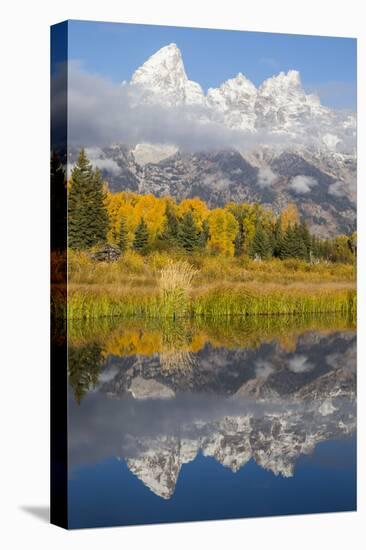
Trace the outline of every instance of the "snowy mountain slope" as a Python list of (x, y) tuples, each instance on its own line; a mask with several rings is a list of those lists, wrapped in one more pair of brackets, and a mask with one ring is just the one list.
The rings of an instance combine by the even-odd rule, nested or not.
[(217, 88), (210, 88), (206, 95), (199, 84), (188, 79), (180, 50), (174, 43), (162, 48), (148, 59), (132, 76), (131, 84), (139, 90), (142, 101), (170, 106), (202, 106), (201, 118), (203, 122), (210, 120), (222, 123), (225, 127), (247, 131), (253, 133), (264, 132), (275, 135), (300, 138), (306, 142), (311, 138), (317, 138), (319, 144), (331, 150), (349, 146), (348, 141), (355, 138), (356, 122), (353, 114), (338, 112), (322, 105), (316, 94), (307, 94), (303, 89), (299, 72), (291, 69), (286, 73), (282, 72), (267, 79), (258, 88), (240, 72)]
[(169, 44), (161, 49), (153, 55), (140, 67), (134, 73), (131, 80), (131, 84), (139, 87), (144, 92), (143, 97), (144, 101), (158, 102), (162, 102), (168, 105), (173, 106), (185, 104), (189, 105), (204, 104), (204, 95), (200, 85), (188, 79), (185, 70), (181, 53), (175, 44)]
[(194, 460), (198, 454), (215, 459), (219, 464), (235, 473), (250, 460), (274, 474), (289, 477), (296, 475), (296, 465), (301, 456), (312, 453), (317, 443), (351, 435), (356, 429), (356, 333), (352, 330), (336, 332), (306, 332), (298, 336), (295, 348), (286, 341), (267, 341), (256, 347), (230, 349), (207, 344), (198, 351), (190, 354), (195, 368), (183, 368), (183, 364), (164, 369), (162, 354), (121, 356), (108, 355), (97, 385), (80, 408), (72, 398), (70, 403), (73, 419), (70, 434), (70, 460), (74, 465), (115, 455), (123, 458), (130, 470), (154, 493), (164, 499), (172, 498), (184, 465)]
[[(257, 87), (241, 73), (205, 93), (199, 84), (188, 79), (181, 52), (175, 44), (169, 44), (158, 51), (135, 71), (128, 86), (134, 97), (136, 110), (141, 105), (164, 110), (173, 126), (181, 123), (180, 116), (184, 113), (185, 124), (191, 120), (193, 133), (199, 127), (212, 128), (220, 135), (240, 135), (240, 145), (228, 145), (224, 138), (221, 146), (209, 147), (205, 142), (191, 150), (180, 148), (174, 143), (159, 141), (109, 145), (92, 151), (90, 156), (93, 164), (99, 166), (112, 191), (130, 190), (141, 193), (153, 193), (158, 196), (170, 195), (179, 200), (196, 196), (206, 200), (211, 207), (221, 206), (230, 201), (258, 201), (278, 211), (290, 201), (295, 202), (313, 231), (324, 237), (354, 231), (356, 216), (356, 185), (357, 167), (355, 147), (356, 131), (356, 119), (354, 114), (337, 111), (321, 105), (319, 98), (313, 94), (307, 94), (303, 88), (299, 72), (293, 70), (270, 77)], [(76, 161), (77, 149), (69, 151), (70, 164)]]
[[(219, 362), (210, 355), (205, 362), (199, 361), (196, 366), (201, 372), (194, 372), (193, 386), (186, 382), (174, 380), (175, 387), (203, 391), (214, 390), (218, 400), (220, 395), (231, 396), (237, 404), (246, 403), (249, 410), (244, 414), (220, 413), (218, 407), (218, 418), (214, 420), (200, 419), (182, 421), (176, 433), (159, 432), (152, 435), (135, 436), (132, 455), (126, 457), (127, 466), (149, 489), (162, 498), (169, 499), (174, 493), (181, 469), (201, 452), (204, 456), (211, 457), (235, 473), (252, 459), (260, 466), (276, 475), (293, 477), (296, 464), (301, 455), (310, 454), (319, 442), (344, 436), (353, 432), (356, 426), (355, 415), (355, 340), (353, 334), (336, 334), (329, 339), (313, 334), (308, 334), (301, 337), (297, 353), (289, 355), (279, 350), (274, 354), (270, 350), (271, 363), (256, 359), (246, 350), (237, 350), (238, 358), (233, 351)], [(242, 374), (233, 382), (233, 370)], [(245, 376), (241, 372), (244, 359), (247, 372)], [(234, 387), (241, 384), (233, 395)], [(171, 383), (168, 375), (165, 383)], [(320, 349), (324, 355), (319, 359)], [(338, 353), (332, 353), (336, 346)]]
[(182, 466), (194, 460), (200, 451), (205, 457), (213, 457), (218, 463), (236, 473), (252, 459), (260, 466), (277, 476), (292, 477), (298, 460), (303, 455), (311, 454), (318, 443), (347, 435), (353, 432), (356, 426), (354, 405), (350, 409), (348, 399), (335, 398), (334, 400), (327, 399), (294, 403), (281, 411), (265, 413), (261, 418), (250, 414), (243, 416), (227, 416), (218, 421), (210, 423), (199, 422), (181, 426), (181, 434), (175, 436), (158, 435), (139, 438), (136, 442), (137, 455), (126, 460), (128, 468), (153, 492), (162, 498), (169, 499), (173, 496)]

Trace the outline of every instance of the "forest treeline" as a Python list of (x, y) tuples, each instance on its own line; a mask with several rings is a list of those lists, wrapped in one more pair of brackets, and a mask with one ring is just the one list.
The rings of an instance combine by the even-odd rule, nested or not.
[[(111, 193), (99, 170), (94, 168), (82, 149), (68, 181), (68, 244), (71, 249), (82, 250), (109, 243), (118, 247), (122, 253), (130, 248), (143, 255), (153, 251), (184, 251), (188, 254), (199, 251), (214, 255), (237, 256), (245, 255), (257, 259), (268, 259), (274, 257), (282, 259), (295, 258), (308, 261), (325, 260), (334, 262), (353, 263), (356, 255), (356, 234), (338, 236), (331, 239), (323, 239), (311, 234), (305, 221), (301, 219), (297, 207), (291, 203), (277, 213), (257, 203), (228, 203), (222, 208), (211, 209), (199, 198), (185, 199), (178, 203), (171, 197), (158, 197), (130, 192)], [(55, 173), (62, 169), (53, 167)]]

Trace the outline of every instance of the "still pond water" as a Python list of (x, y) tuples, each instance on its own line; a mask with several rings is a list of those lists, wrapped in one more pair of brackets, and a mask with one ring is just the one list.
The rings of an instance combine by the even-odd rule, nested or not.
[(99, 326), (74, 326), (70, 331), (69, 354), (69, 527), (74, 528), (325, 512), (350, 511), (356, 508), (356, 335), (354, 327), (346, 320), (334, 318), (300, 321), (229, 321), (219, 324), (165, 323), (160, 325), (138, 322)]

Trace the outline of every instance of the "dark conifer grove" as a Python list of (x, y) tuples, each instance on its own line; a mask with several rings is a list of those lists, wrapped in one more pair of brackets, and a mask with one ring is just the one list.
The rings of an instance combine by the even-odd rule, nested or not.
[(104, 197), (103, 186), (100, 172), (98, 169), (94, 170), (86, 155), (84, 150), (81, 150), (76, 164), (71, 173), (71, 179), (68, 197), (68, 244), (70, 248), (79, 249), (83, 249), (90, 248), (98, 244), (106, 242), (108, 226), (108, 214), (104, 202)]

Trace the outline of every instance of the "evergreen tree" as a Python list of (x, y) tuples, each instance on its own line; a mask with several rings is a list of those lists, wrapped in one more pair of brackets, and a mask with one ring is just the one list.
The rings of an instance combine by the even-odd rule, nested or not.
[(140, 222), (136, 228), (134, 237), (133, 246), (134, 250), (142, 254), (146, 254), (148, 248), (148, 244), (149, 236), (148, 229), (145, 221), (142, 216)]
[(289, 225), (286, 230), (283, 237), (282, 242), (281, 251), (280, 255), (281, 259), (285, 259), (294, 258), (294, 252), (296, 247), (295, 244), (295, 238), (294, 231), (293, 227)]
[(127, 250), (128, 242), (128, 233), (126, 225), (126, 221), (124, 217), (122, 216), (120, 220), (119, 243), (118, 241), (118, 243), (120, 251), (123, 253)]
[(274, 229), (273, 238), (273, 256), (278, 258), (281, 257), (281, 253), (283, 244), (283, 235), (281, 218), (280, 215), (277, 219)]
[(313, 235), (311, 235), (311, 242), (310, 255), (310, 259), (309, 257), (310, 262), (313, 262), (313, 260), (318, 258), (318, 250), (316, 237)]
[(267, 232), (263, 228), (262, 224), (258, 223), (255, 234), (251, 244), (249, 253), (252, 258), (267, 259), (270, 255), (271, 249), (269, 240)]
[(67, 207), (66, 177), (65, 172), (59, 157), (54, 151), (51, 158), (51, 244), (52, 250), (65, 250), (67, 238), (66, 237), (67, 217), (66, 213)]
[(186, 251), (191, 252), (200, 246), (200, 234), (197, 228), (192, 212), (188, 211), (183, 217), (180, 224), (179, 229), (178, 239), (179, 243)]
[(107, 243), (107, 234), (109, 222), (108, 213), (105, 204), (105, 192), (103, 186), (103, 182), (100, 170), (96, 168), (93, 174), (92, 185), (94, 196), (93, 200), (94, 224), (91, 225), (94, 227), (94, 237), (95, 243)]
[(299, 228), (299, 233), (303, 242), (305, 246), (306, 252), (305, 259), (310, 261), (312, 249), (312, 241), (310, 233), (307, 225), (305, 221), (303, 222), (302, 222)]
[(234, 241), (234, 255), (236, 256), (240, 256), (243, 254), (244, 242), (244, 229), (242, 220), (239, 220), (238, 223), (239, 224), (239, 228)]
[(320, 241), (320, 252), (321, 258), (327, 261), (331, 260), (332, 251), (332, 247), (331, 243), (329, 239), (324, 239), (326, 240)]
[(354, 257), (355, 258), (357, 258), (357, 234), (358, 233), (354, 232), (349, 236), (348, 241), (348, 245), (350, 250)]
[(276, 244), (276, 241), (274, 228), (270, 227), (265, 227), (264, 230), (267, 235), (269, 246), (269, 256), (272, 257), (274, 256), (274, 252)]
[(79, 405), (85, 395), (96, 386), (104, 361), (101, 347), (96, 342), (82, 347), (76, 347), (70, 346), (68, 350), (68, 376), (70, 385), (73, 390), (75, 399)]
[(283, 239), (282, 244), (281, 255), (281, 259), (297, 258), (298, 259), (307, 259), (307, 249), (303, 239), (300, 227), (296, 224), (293, 226), (288, 226)]
[(164, 230), (160, 237), (164, 242), (168, 242), (169, 245), (172, 246), (176, 245), (178, 243), (179, 227), (179, 221), (176, 215), (174, 207), (169, 201), (166, 206), (165, 215), (166, 220), (165, 223)]
[(104, 194), (101, 175), (99, 170), (94, 171), (83, 149), (81, 149), (78, 160), (71, 174), (71, 185), (68, 197), (68, 244), (71, 248), (80, 249), (89, 248), (97, 244), (106, 242), (106, 238), (108, 226), (108, 215), (104, 203)]
[(202, 230), (200, 234), (199, 243), (200, 247), (204, 249), (206, 247), (209, 237), (209, 224), (207, 219), (205, 219), (202, 223)]

